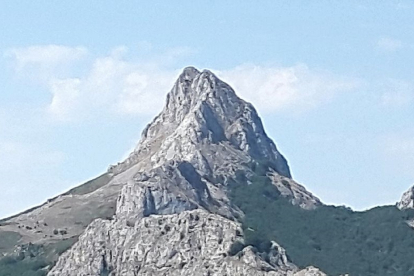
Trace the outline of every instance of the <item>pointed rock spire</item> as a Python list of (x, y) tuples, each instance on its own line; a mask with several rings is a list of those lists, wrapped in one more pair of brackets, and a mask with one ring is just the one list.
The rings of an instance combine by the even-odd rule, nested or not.
[[(50, 201), (41, 207), (25, 212), (0, 226), (9, 231), (11, 226), (26, 241), (47, 244), (67, 239), (67, 235), (60, 237), (43, 235), (63, 226), (72, 237), (79, 237), (78, 241), (67, 251), (63, 253), (48, 275), (70, 276), (75, 275), (195, 275), (267, 275), (294, 276), (299, 275), (326, 276), (318, 270), (311, 267), (302, 272), (289, 261), (284, 249), (273, 241), (268, 254), (261, 254), (248, 245), (234, 256), (230, 253), (235, 244), (243, 245), (243, 227), (236, 219), (243, 217), (243, 213), (232, 201), (229, 193), (232, 185), (255, 185), (254, 176), (266, 176), (288, 201), (305, 209), (317, 208), (322, 203), (303, 187), (290, 178), (290, 172), (286, 161), (266, 134), (260, 118), (252, 105), (239, 98), (231, 87), (207, 70), (201, 72), (192, 67), (187, 67), (178, 78), (168, 96), (164, 110), (146, 127), (136, 148), (124, 162), (112, 167), (108, 173)], [(19, 229), (24, 225), (36, 225), (47, 231), (27, 234), (27, 229)], [(265, 169), (258, 173), (258, 167)], [(39, 226), (39, 221), (46, 222)], [(242, 174), (243, 180), (237, 177)]]
[(111, 172), (118, 173), (135, 165), (140, 159), (149, 158), (156, 163), (163, 162), (172, 158), (193, 161), (188, 158), (197, 153), (202, 151), (206, 144), (220, 144), (238, 152), (246, 158), (257, 161), (267, 161), (277, 173), (290, 178), (291, 174), (286, 160), (278, 151), (272, 140), (267, 136), (260, 118), (252, 105), (239, 98), (230, 86), (216, 77), (213, 73), (208, 70), (199, 71), (193, 67), (187, 67), (183, 71), (168, 94), (165, 107), (161, 113), (144, 129), (141, 140), (129, 158), (117, 166), (111, 168)]

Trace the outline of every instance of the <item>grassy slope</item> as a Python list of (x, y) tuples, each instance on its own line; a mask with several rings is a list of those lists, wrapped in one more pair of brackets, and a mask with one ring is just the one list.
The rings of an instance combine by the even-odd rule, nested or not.
[(98, 177), (87, 182), (74, 188), (63, 194), (64, 195), (70, 195), (68, 194), (77, 195), (82, 195), (90, 193), (104, 186), (109, 183), (112, 178), (108, 173), (104, 173)]
[[(6, 257), (0, 258), (0, 276), (43, 276), (47, 274), (47, 266), (53, 266), (59, 255), (72, 246), (76, 241), (78, 237), (74, 237), (57, 242), (45, 245), (26, 245), (24, 250), (16, 255), (10, 255)], [(62, 195), (81, 195), (90, 193), (109, 183), (111, 177), (106, 173), (72, 189), (64, 194)], [(0, 232), (0, 254), (13, 250), (20, 240), (20, 235), (15, 232)], [(108, 215), (108, 210), (104, 209), (98, 209), (96, 215), (97, 217), (106, 218)], [(38, 207), (36, 207), (22, 213), (23, 214), (27, 213)], [(9, 218), (0, 221), (5, 224)], [(21, 214), (11, 217), (12, 218)]]

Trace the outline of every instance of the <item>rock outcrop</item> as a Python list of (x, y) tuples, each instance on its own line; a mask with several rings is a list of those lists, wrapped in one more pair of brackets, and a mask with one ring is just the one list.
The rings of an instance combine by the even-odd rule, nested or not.
[(110, 219), (98, 219), (91, 223), (74, 246), (60, 257), (58, 262), (48, 275), (114, 275), (308, 275), (325, 275), (313, 267), (302, 271), (289, 261), (284, 249), (274, 241), (268, 253), (258, 253), (255, 248), (248, 246), (236, 253), (232, 247), (243, 242), (243, 231), (237, 219), (244, 214), (231, 204), (228, 194), (228, 186), (241, 172), (249, 182), (249, 176), (254, 175), (254, 167), (266, 165), (270, 180), (291, 203), (306, 209), (315, 208), (322, 203), (302, 186), (292, 180), (289, 168), (285, 159), (265, 132), (261, 121), (253, 106), (237, 97), (233, 89), (209, 71), (200, 72), (193, 67), (185, 68), (168, 96), (165, 108), (145, 129), (136, 148), (126, 160), (110, 168), (108, 172), (114, 178), (107, 185), (94, 192), (113, 186), (121, 186), (114, 216)]
[(123, 275), (127, 276), (144, 275), (241, 275), (274, 275), (321, 276), (326, 275), (312, 267), (299, 271), (297, 267), (289, 262), (283, 248), (274, 243), (268, 257), (269, 262), (265, 261), (252, 247), (246, 247), (234, 256), (229, 255), (230, 248), (236, 241), (242, 241), (242, 230), (239, 224), (214, 214), (200, 210), (185, 211), (175, 215), (156, 215), (143, 218), (132, 224), (122, 218), (116, 218), (111, 221), (97, 220), (90, 225), (72, 249), (62, 255), (54, 269), (47, 275), (54, 276), (91, 275)]
[[(252, 185), (251, 178), (255, 175), (257, 168), (265, 168), (267, 178), (291, 203), (305, 209), (313, 209), (323, 204), (302, 186), (293, 180), (286, 160), (266, 133), (254, 107), (237, 96), (231, 87), (207, 70), (201, 72), (191, 66), (184, 69), (168, 95), (164, 109), (143, 131), (141, 140), (127, 159), (109, 168), (105, 174), (22, 214), (0, 221), (0, 239), (3, 234), (15, 239), (15, 243), (1, 249), (0, 254), (19, 254), (32, 245), (41, 249), (46, 244), (54, 252), (62, 249), (62, 242), (67, 248), (77, 241), (71, 248), (61, 255), (48, 275), (98, 276), (107, 275), (250, 275), (319, 276), (326, 275), (312, 267), (300, 270), (290, 262), (284, 249), (273, 240), (268, 253), (258, 252), (254, 247), (244, 246), (243, 233), (240, 222), (244, 215), (229, 199), (230, 186), (238, 183), (238, 176), (242, 175), (248, 186)], [(54, 262), (57, 254), (49, 261)]]
[[(166, 105), (161, 113), (144, 129), (141, 140), (132, 154), (123, 162), (110, 168), (111, 172), (118, 174), (146, 160), (149, 167), (155, 167), (164, 163), (168, 160), (185, 160), (195, 165), (197, 169), (205, 170), (212, 169), (212, 159), (221, 165), (231, 165), (230, 162), (248, 160), (252, 158), (269, 162), (280, 175), (290, 177), (290, 171), (285, 158), (278, 152), (274, 143), (266, 134), (261, 121), (256, 111), (252, 105), (238, 98), (232, 88), (220, 80), (208, 70), (201, 72), (194, 68), (188, 67), (183, 72), (168, 95)], [(227, 150), (235, 160), (229, 160)]]
[(413, 209), (414, 207), (414, 186), (412, 186), (408, 191), (404, 192), (400, 201), (398, 202), (397, 203), (397, 207), (402, 210), (405, 209)]
[[(210, 197), (220, 202), (220, 207), (226, 209), (225, 180), (232, 176), (238, 171), (242, 171), (247, 175), (252, 174), (251, 164), (264, 162), (278, 177), (271, 177), (275, 185), (283, 190), (282, 194), (291, 198), (291, 203), (310, 209), (321, 204), (319, 200), (303, 187), (292, 180), (290, 171), (286, 160), (280, 153), (271, 139), (267, 136), (260, 118), (253, 106), (238, 97), (230, 86), (217, 78), (214, 74), (207, 70), (200, 72), (192, 67), (187, 67), (181, 74), (167, 97), (166, 105), (163, 110), (143, 131), (141, 140), (127, 159), (119, 164), (110, 167), (109, 172), (116, 175), (121, 175), (126, 173), (130, 176), (143, 179), (150, 178), (154, 175), (160, 177), (160, 173), (152, 171), (156, 168), (164, 176), (167, 171), (175, 175), (181, 175), (192, 174), (190, 177), (203, 178), (203, 182), (190, 180), (191, 183), (199, 183), (205, 191), (210, 191)], [(180, 170), (177, 174), (172, 173), (174, 166)], [(277, 183), (289, 183), (280, 185)]]

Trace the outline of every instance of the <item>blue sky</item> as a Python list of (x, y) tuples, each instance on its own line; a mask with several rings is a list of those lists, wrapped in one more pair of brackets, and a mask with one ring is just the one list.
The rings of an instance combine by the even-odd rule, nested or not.
[(414, 4), (409, 1), (253, 1), (96, 1), (3, 1), (0, 5), (0, 172), (0, 218), (37, 204), (105, 171), (109, 165), (120, 161), (136, 144), (144, 127), (162, 108), (165, 96), (182, 68), (189, 65), (210, 69), (233, 86), (238, 94), (255, 105), (262, 117), (268, 133), (288, 160), (294, 177), (327, 203), (351, 206), (359, 211), (380, 204), (393, 204), (414, 181), (414, 108)]

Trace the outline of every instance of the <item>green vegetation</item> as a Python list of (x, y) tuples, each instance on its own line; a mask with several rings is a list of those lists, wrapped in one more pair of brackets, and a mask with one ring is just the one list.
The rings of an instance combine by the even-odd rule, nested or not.
[(17, 244), (21, 237), (22, 236), (18, 233), (10, 231), (0, 231), (0, 254), (4, 253), (5, 252), (10, 248), (15, 246)]
[[(243, 224), (246, 245), (252, 245), (262, 252), (267, 252), (271, 240), (275, 240), (286, 249), (291, 260), (301, 267), (312, 265), (320, 268), (329, 275), (336, 275), (348, 273), (352, 276), (414, 276), (414, 230), (407, 225), (406, 220), (414, 217), (414, 211), (401, 211), (393, 206), (378, 207), (364, 212), (355, 212), (348, 208), (343, 207), (325, 206), (320, 207), (315, 210), (304, 210), (289, 203), (270, 182), (262, 171), (251, 179), (252, 184), (248, 185), (241, 175), (237, 175), (238, 183), (230, 184), (232, 203), (238, 206), (246, 214)], [(232, 250), (241, 250), (240, 245), (235, 245)]]
[(22, 250), (17, 254), (4, 257), (0, 259), (0, 276), (44, 276), (48, 273), (48, 268), (52, 267), (55, 263), (59, 255), (71, 247), (76, 242), (77, 238), (71, 238), (51, 244), (45, 246), (41, 245), (30, 244), (23, 246)]
[(43, 268), (49, 264), (42, 258), (35, 258), (26, 260), (22, 260), (17, 257), (5, 257), (0, 260), (0, 275), (3, 276), (44, 276), (48, 273)]

